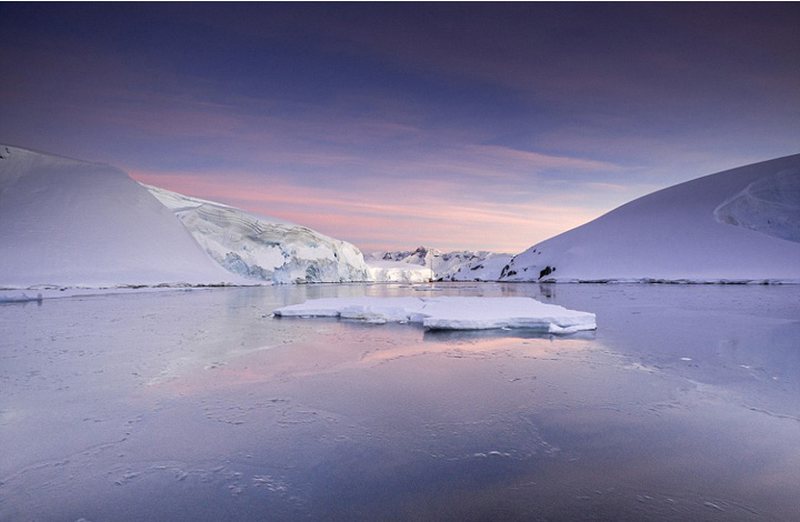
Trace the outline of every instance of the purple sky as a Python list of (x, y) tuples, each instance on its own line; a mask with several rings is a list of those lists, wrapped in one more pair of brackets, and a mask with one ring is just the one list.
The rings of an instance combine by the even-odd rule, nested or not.
[(372, 251), (429, 245), (443, 249), (489, 249), (514, 253), (653, 190), (724, 169), (798, 152), (800, 145), (800, 4), (195, 4), (2, 4), (0, 15), (0, 142), (119, 166), (141, 181), (300, 223)]

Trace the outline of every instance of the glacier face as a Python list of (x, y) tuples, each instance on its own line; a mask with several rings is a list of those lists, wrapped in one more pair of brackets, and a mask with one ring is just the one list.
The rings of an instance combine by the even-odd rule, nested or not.
[(501, 270), (511, 259), (512, 255), (482, 251), (463, 251), (443, 252), (439, 250), (421, 246), (414, 250), (377, 252), (368, 255), (367, 259), (373, 280), (380, 281), (422, 282), (431, 280), (446, 281), (498, 281)]
[(347, 282), (370, 280), (367, 266), (359, 249), (352, 244), (325, 236), (308, 228), (277, 219), (251, 214), (239, 209), (222, 204), (183, 195), (155, 187), (144, 185), (152, 194), (176, 215), (203, 249), (225, 269), (253, 280), (280, 283)]

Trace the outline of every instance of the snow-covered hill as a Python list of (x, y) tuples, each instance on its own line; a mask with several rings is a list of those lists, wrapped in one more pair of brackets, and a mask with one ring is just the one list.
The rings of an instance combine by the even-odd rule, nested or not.
[(414, 251), (390, 251), (374, 252), (366, 255), (365, 259), (369, 267), (370, 280), (377, 282), (396, 282), (413, 283), (428, 282), (434, 280), (434, 272), (431, 268), (431, 261), (436, 251), (420, 246)]
[(486, 252), (477, 252), (475, 256), (464, 261), (446, 273), (441, 276), (442, 280), (447, 281), (497, 281), (503, 268), (509, 263), (512, 257), (510, 254)]
[(381, 260), (369, 259), (367, 262), (368, 266), (369, 280), (373, 282), (380, 282), (385, 283), (389, 282), (416, 283), (429, 282), (433, 280), (433, 273), (428, 266), (405, 263), (401, 261)]
[(800, 282), (800, 154), (717, 173), (661, 190), (630, 202), (586, 224), (535, 245), (512, 259), (502, 271), (501, 279), (510, 281), (629, 281), (748, 282)]
[(448, 281), (489, 281), (498, 279), (501, 270), (511, 259), (511, 255), (494, 253), (486, 251), (460, 251), (446, 252), (421, 246), (414, 250), (404, 251), (374, 252), (366, 257), (374, 281), (394, 281), (417, 282), (433, 280)]
[(269, 217), (254, 215), (233, 207), (187, 196), (150, 186), (145, 186), (154, 196), (177, 216), (204, 250), (221, 265), (229, 271), (255, 280), (282, 283), (335, 282), (365, 281), (369, 279), (367, 266), (359, 249), (349, 243), (328, 237), (305, 227)]
[(123, 172), (113, 167), (39, 153), (16, 147), (0, 145), (0, 288), (24, 288), (34, 286), (85, 286), (89, 287), (133, 285), (182, 284), (212, 284), (241, 281), (238, 277), (222, 269), (201, 249), (177, 219), (147, 191)]
[(0, 145), (0, 288), (207, 284), (270, 282), (423, 281), (434, 280), (585, 281), (793, 282), (800, 283), (800, 155), (781, 158), (700, 178), (639, 198), (589, 223), (538, 244), (515, 257), (487, 252), (443, 252), (422, 247), (412, 251), (372, 253), (367, 262), (355, 246), (320, 234), (303, 226), (245, 212), (236, 208), (138, 184), (120, 170), (106, 166)]

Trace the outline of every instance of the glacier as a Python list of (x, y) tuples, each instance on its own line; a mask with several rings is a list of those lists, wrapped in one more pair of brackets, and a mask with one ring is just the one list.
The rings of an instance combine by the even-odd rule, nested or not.
[(423, 246), (410, 251), (376, 252), (365, 257), (355, 245), (322, 234), (301, 225), (139, 183), (115, 167), (0, 145), (0, 289), (100, 288), (301, 283), (475, 281), (737, 283), (800, 283), (800, 154), (729, 170), (663, 189), (630, 202), (586, 224), (539, 243), (517, 255), (478, 251), (445, 252)]
[(369, 253), (365, 258), (370, 268), (371, 280), (379, 282), (401, 282), (414, 283), (430, 281), (489, 281), (496, 280), (503, 266), (510, 261), (512, 255), (485, 251), (459, 251), (445, 252), (436, 249), (420, 246), (414, 250), (404, 251), (386, 251)]
[(434, 272), (427, 266), (412, 264), (401, 261), (397, 261), (377, 259), (367, 259), (369, 277), (370, 281), (384, 283), (416, 283), (429, 282), (434, 280)]
[(367, 266), (359, 249), (350, 243), (329, 237), (303, 226), (275, 218), (257, 215), (223, 204), (184, 195), (148, 185), (144, 185), (160, 202), (174, 213), (204, 250), (226, 270), (253, 280), (281, 283), (349, 282), (370, 280)]
[(14, 289), (119, 288), (265, 284), (271, 283), (346, 282), (370, 280), (368, 268), (359, 249), (349, 243), (331, 238), (305, 227), (274, 218), (255, 215), (224, 204), (204, 200), (137, 183), (124, 172), (111, 166), (72, 159), (0, 144), (0, 286), (7, 300), (27, 298), (27, 293), (8, 293)]

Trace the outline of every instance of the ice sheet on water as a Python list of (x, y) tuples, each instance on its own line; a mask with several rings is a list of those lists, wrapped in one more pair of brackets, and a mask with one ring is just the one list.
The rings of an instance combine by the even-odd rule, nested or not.
[(479, 330), (509, 328), (529, 328), (543, 330), (553, 333), (568, 333), (596, 329), (595, 314), (572, 310), (557, 305), (545, 304), (528, 297), (440, 297), (418, 297), (378, 298), (371, 297), (316, 299), (274, 310), (275, 315), (281, 317), (336, 317), (373, 323), (404, 322), (419, 324), (429, 330)]

